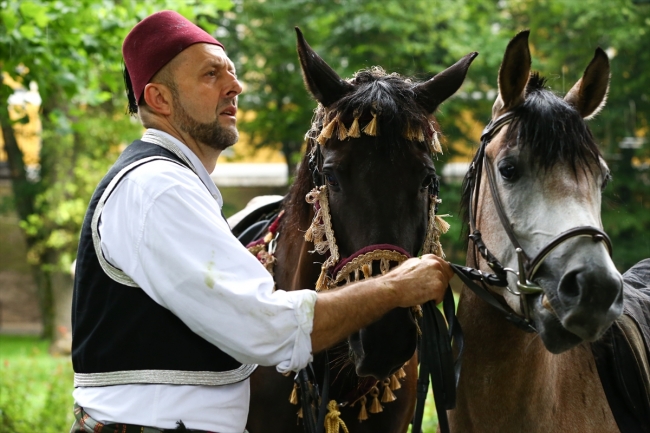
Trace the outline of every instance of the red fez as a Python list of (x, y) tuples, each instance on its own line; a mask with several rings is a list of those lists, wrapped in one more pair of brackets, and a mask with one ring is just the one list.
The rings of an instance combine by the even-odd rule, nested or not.
[(124, 40), (122, 51), (126, 67), (125, 78), (128, 87), (131, 83), (136, 102), (140, 101), (146, 85), (157, 72), (183, 50), (196, 43), (206, 43), (220, 46), (225, 49), (223, 45), (209, 34), (176, 12), (167, 10), (155, 13), (138, 23), (130, 32)]

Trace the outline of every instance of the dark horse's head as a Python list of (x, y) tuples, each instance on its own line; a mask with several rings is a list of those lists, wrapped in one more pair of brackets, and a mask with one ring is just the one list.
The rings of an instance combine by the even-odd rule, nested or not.
[[(308, 149), (299, 169), (296, 181), (292, 189), (289, 206), (309, 215), (302, 220), (313, 218), (314, 209), (304, 201), (308, 191), (317, 191), (316, 211), (323, 209), (324, 200), (328, 201), (331, 224), (320, 218), (321, 234), (309, 231), (317, 252), (325, 254), (312, 256), (314, 260), (329, 261), (320, 277), (326, 279), (331, 287), (341, 266), (364, 253), (379, 250), (401, 254), (406, 257), (419, 255), (428, 232), (432, 196), (437, 180), (432, 156), (437, 145), (437, 126), (432, 114), (441, 103), (457, 91), (464, 79), (468, 68), (477, 54), (472, 53), (426, 82), (417, 83), (396, 74), (387, 74), (380, 68), (362, 70), (349, 80), (344, 80), (314, 52), (297, 28), (299, 57), (307, 89), (319, 103), (311, 130), (307, 134)], [(372, 325), (349, 337), (349, 354), (359, 376), (388, 377), (413, 356), (416, 347), (417, 329), (411, 309), (395, 309)], [(352, 276), (352, 280), (379, 274), (400, 261), (393, 256), (387, 256)]]

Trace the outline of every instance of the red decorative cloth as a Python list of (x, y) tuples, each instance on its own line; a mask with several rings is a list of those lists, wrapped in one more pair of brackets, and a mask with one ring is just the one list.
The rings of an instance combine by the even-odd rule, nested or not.
[(183, 50), (196, 43), (206, 43), (220, 46), (225, 49), (222, 43), (178, 13), (173, 11), (166, 10), (152, 14), (137, 24), (125, 38), (122, 49), (123, 56), (137, 102), (140, 101), (146, 85), (157, 72)]

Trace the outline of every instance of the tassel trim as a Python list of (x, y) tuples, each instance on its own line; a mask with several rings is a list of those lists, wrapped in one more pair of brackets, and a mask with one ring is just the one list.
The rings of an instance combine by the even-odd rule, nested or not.
[(442, 219), (442, 217), (435, 214), (436, 206), (442, 201), (434, 196), (430, 196), (430, 206), (427, 232), (422, 249), (422, 254), (434, 254), (443, 258), (445, 257), (442, 247), (439, 240), (441, 234), (446, 233), (450, 227), (448, 223)]
[(354, 115), (354, 119), (352, 124), (349, 130), (347, 136), (353, 138), (358, 138), (361, 136), (360, 132), (359, 119), (360, 115), (361, 114), (356, 111), (355, 111), (353, 117)]
[(328, 404), (327, 408), (328, 412), (325, 417), (324, 424), (325, 429), (325, 433), (339, 433), (342, 429), (344, 433), (349, 433), (349, 431), (343, 420), (340, 417), (341, 413), (338, 409), (338, 405), (335, 400), (331, 400)]
[(377, 136), (378, 134), (377, 113), (375, 109), (374, 108), (371, 112), (373, 118), (364, 128), (362, 132), (369, 136)]
[(332, 121), (324, 127), (319, 135), (316, 140), (320, 144), (324, 146), (327, 140), (331, 138), (335, 128), (339, 122), (339, 115), (337, 114)]
[(369, 411), (370, 413), (374, 414), (378, 413), (383, 412), (383, 407), (380, 402), (379, 397), (379, 390), (376, 385), (371, 389), (370, 394), (371, 398), (372, 396), (372, 402)]
[(382, 394), (381, 402), (384, 403), (388, 403), (396, 400), (397, 398), (392, 391), (391, 386), (391, 379), (389, 378), (385, 379), (382, 383), (384, 387), (383, 396)]
[(328, 199), (327, 186), (324, 185), (319, 188), (315, 188), (307, 194), (306, 201), (314, 206), (315, 214), (311, 224), (304, 236), (305, 240), (314, 243), (314, 250), (309, 252), (324, 255), (329, 251), (329, 256), (323, 264), (321, 269), (321, 273), (316, 285), (316, 291), (327, 290), (329, 279), (327, 275), (328, 269), (336, 264), (339, 260), (339, 253), (331, 222)]

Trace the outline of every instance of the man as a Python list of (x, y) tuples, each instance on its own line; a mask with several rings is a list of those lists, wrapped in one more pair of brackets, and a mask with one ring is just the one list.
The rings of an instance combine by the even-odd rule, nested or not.
[(136, 110), (147, 132), (127, 148), (94, 192), (82, 229), (77, 262), (73, 308), (73, 360), (75, 375), (76, 422), (72, 432), (117, 431), (157, 432), (181, 427), (193, 431), (244, 432), (249, 402), (249, 376), (257, 364), (276, 365), (279, 372), (296, 371), (311, 362), (312, 354), (331, 346), (396, 307), (410, 307), (433, 299), (441, 301), (452, 273), (446, 263), (432, 255), (410, 260), (386, 275), (326, 293), (305, 290), (289, 292), (273, 290), (273, 280), (266, 270), (234, 237), (221, 214), (222, 197), (209, 176), (221, 151), (237, 141), (236, 117), (238, 96), (243, 90), (222, 44), (175, 12), (165, 11), (151, 15), (133, 28), (123, 43), (131, 110)]

